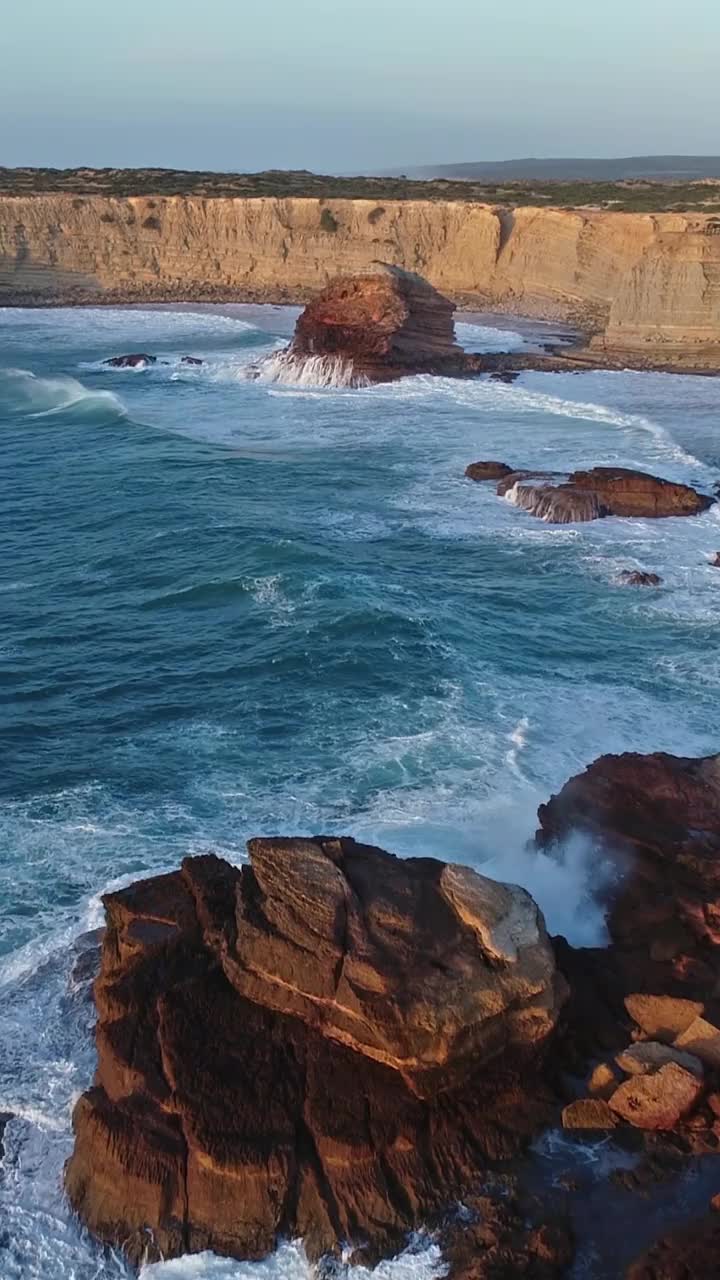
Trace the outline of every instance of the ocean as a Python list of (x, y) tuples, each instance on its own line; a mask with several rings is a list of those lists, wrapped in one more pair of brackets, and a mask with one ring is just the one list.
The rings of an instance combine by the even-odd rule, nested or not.
[[(579, 944), (603, 941), (603, 920), (591, 892), (603, 870), (580, 840), (558, 862), (526, 852), (538, 805), (601, 752), (631, 750), (700, 754), (718, 750), (720, 570), (709, 563), (720, 546), (720, 507), (694, 519), (601, 521), (563, 528), (544, 524), (462, 475), (469, 461), (491, 458), (549, 470), (618, 462), (711, 490), (720, 480), (720, 381), (640, 372), (525, 373), (513, 384), (420, 376), (369, 389), (250, 379), (250, 367), (286, 342), (297, 312), (276, 307), (189, 307), (0, 310), (0, 440), (4, 554), (0, 566), (1, 791), (0, 914), (0, 1111), (12, 1112), (0, 1182), (0, 1275), (3, 1280), (108, 1280), (126, 1275), (121, 1259), (101, 1250), (75, 1224), (62, 1201), (61, 1170), (71, 1146), (70, 1109), (93, 1074), (92, 1009), (75, 968), (84, 935), (102, 922), (100, 893), (143, 875), (173, 868), (183, 855), (211, 849), (238, 863), (252, 834), (347, 833), (403, 854), (423, 853), (461, 861), (529, 887), (546, 912), (549, 927)], [(292, 1242), (255, 1267), (202, 1256), (145, 1268), (146, 1280), (307, 1280), (303, 1250)], [(509, 350), (533, 339), (532, 326), (498, 328), (460, 317), (460, 338), (469, 350)], [(437, 1246), (423, 1240), (377, 1274), (395, 1280), (432, 1280), (444, 1270)], [(111, 370), (102, 359), (126, 351), (151, 351), (164, 361), (144, 370)], [(659, 589), (623, 587), (618, 575), (629, 567), (661, 573)], [(201, 367), (181, 364), (184, 353), (202, 357)]]

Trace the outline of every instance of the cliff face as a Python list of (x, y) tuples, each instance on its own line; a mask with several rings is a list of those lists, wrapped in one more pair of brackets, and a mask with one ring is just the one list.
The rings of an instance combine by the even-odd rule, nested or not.
[(361, 272), (378, 259), (422, 274), (435, 286), (461, 303), (579, 323), (610, 349), (678, 348), (720, 352), (720, 219), (716, 215), (664, 213), (650, 214), (528, 208), (504, 209), (486, 204), (413, 200), (379, 203), (364, 199), (154, 197), (57, 196), (0, 197), (0, 302), (34, 302), (184, 299), (298, 301), (307, 299), (336, 274)]

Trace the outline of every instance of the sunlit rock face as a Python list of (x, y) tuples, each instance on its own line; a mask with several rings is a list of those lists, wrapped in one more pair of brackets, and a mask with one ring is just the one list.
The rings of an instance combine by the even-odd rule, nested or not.
[(401, 859), (342, 838), (281, 839), (251, 840), (250, 863), (241, 870), (214, 856), (186, 859), (179, 872), (146, 880), (105, 898), (107, 926), (96, 987), (98, 1064), (94, 1086), (81, 1097), (74, 1115), (76, 1144), (65, 1175), (70, 1200), (90, 1229), (137, 1261), (148, 1249), (164, 1256), (208, 1248), (240, 1257), (259, 1257), (273, 1249), (278, 1236), (303, 1236), (311, 1255), (367, 1243), (381, 1254), (475, 1183), (490, 1159), (513, 1153), (549, 1116), (541, 1067), (566, 994), (539, 909), (525, 891), (432, 859)]

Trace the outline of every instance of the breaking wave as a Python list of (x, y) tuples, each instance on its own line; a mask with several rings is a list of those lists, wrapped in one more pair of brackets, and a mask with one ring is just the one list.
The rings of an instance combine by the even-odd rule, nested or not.
[(256, 365), (251, 375), (262, 381), (312, 389), (321, 388), (344, 389), (370, 386), (369, 380), (363, 375), (356, 372), (352, 361), (345, 360), (339, 356), (301, 356), (279, 351), (270, 355)]
[(119, 397), (113, 391), (93, 390), (71, 376), (40, 377), (25, 369), (0, 369), (0, 409), (14, 416), (32, 419), (46, 419), (72, 411), (74, 419), (80, 414), (92, 416), (96, 421), (127, 417), (126, 409)]

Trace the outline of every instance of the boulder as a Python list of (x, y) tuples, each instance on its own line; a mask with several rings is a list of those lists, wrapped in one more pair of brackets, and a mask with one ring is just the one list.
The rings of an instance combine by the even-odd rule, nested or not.
[(616, 1063), (625, 1074), (633, 1076), (656, 1071), (669, 1063), (673, 1062), (694, 1074), (699, 1078), (703, 1078), (703, 1065), (699, 1058), (683, 1051), (655, 1041), (644, 1041), (629, 1047), (616, 1056)]
[(249, 843), (250, 862), (240, 870), (213, 856), (185, 859), (180, 871), (136, 884), (104, 898), (107, 922), (96, 989), (98, 1066), (94, 1083), (74, 1111), (75, 1147), (66, 1169), (67, 1194), (84, 1223), (103, 1240), (121, 1245), (128, 1257), (163, 1256), (203, 1250), (257, 1259), (273, 1249), (277, 1236), (303, 1236), (311, 1257), (367, 1241), (376, 1253), (396, 1248), (408, 1232), (463, 1193), (492, 1158), (513, 1153), (550, 1117), (550, 1098), (540, 1069), (565, 996), (540, 912), (524, 890), (491, 882), (466, 868), (420, 858), (404, 860), (345, 838), (261, 839)]
[(720, 1030), (702, 1017), (697, 1017), (690, 1025), (679, 1034), (675, 1041), (675, 1047), (686, 1051), (694, 1055), (710, 1068), (716, 1071), (720, 1071)]
[(608, 1101), (610, 1109), (633, 1126), (641, 1129), (671, 1131), (692, 1111), (699, 1101), (703, 1091), (702, 1080), (676, 1063), (670, 1062), (654, 1072), (634, 1076), (620, 1085)]
[(662, 579), (658, 574), (651, 572), (635, 570), (623, 570), (619, 576), (620, 580), (624, 585), (637, 586), (658, 586), (662, 584)]
[(156, 363), (157, 357), (144, 353), (131, 353), (106, 359), (103, 363), (111, 367), (118, 368), (143, 368)]
[(649, 518), (694, 515), (706, 510), (717, 499), (699, 493), (690, 487), (626, 468), (595, 467), (591, 469), (562, 474), (546, 472), (519, 471), (506, 476), (498, 484), (498, 495), (545, 521), (555, 523), (582, 522), (609, 516)]
[(667, 1044), (672, 1044), (681, 1033), (704, 1012), (704, 1005), (699, 1002), (682, 998), (634, 993), (627, 996), (624, 1002), (627, 1010), (633, 1020), (649, 1038)]
[(612, 1063), (600, 1063), (593, 1070), (587, 1084), (588, 1092), (592, 1097), (607, 1100), (615, 1090), (620, 1082), (620, 1077)]
[(496, 461), (478, 461), (468, 465), (465, 471), (465, 476), (474, 481), (496, 481), (514, 473), (513, 469), (507, 463)]
[(564, 1108), (562, 1114), (562, 1123), (564, 1129), (593, 1130), (606, 1130), (614, 1128), (618, 1122), (617, 1118), (605, 1100), (597, 1098), (575, 1100)]

